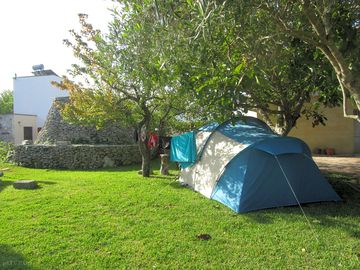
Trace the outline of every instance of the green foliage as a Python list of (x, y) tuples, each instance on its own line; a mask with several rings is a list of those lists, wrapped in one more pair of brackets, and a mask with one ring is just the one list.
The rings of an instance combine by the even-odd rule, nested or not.
[(7, 162), (10, 156), (14, 149), (14, 147), (13, 143), (11, 143), (0, 141), (0, 162)]
[(0, 92), (0, 114), (9, 114), (13, 113), (13, 94), (11, 90), (6, 90), (2, 92)]
[[(202, 269), (206, 268), (217, 269), (357, 269), (359, 264), (359, 235), (360, 211), (358, 206), (360, 201), (359, 193), (352, 189), (339, 178), (334, 181), (336, 190), (340, 191), (345, 201), (340, 203), (321, 203), (304, 205), (303, 207), (311, 227), (297, 206), (265, 210), (239, 215), (215, 201), (209, 200), (187, 188), (182, 187), (174, 181), (174, 176), (166, 177), (159, 175), (158, 160), (155, 172), (150, 181), (138, 175), (136, 167), (96, 171), (81, 171), (28, 169), (1, 163), (0, 168), (6, 167), (10, 168), (1, 179), (0, 192), (1, 199), (0, 232), (1, 237), (0, 268), (9, 269), (126, 269)], [(29, 191), (15, 190), (11, 184), (18, 179), (35, 179), (41, 188)], [(195, 237), (200, 234), (209, 234), (212, 238), (206, 242)]]
[(81, 63), (72, 67), (71, 75), (84, 77), (87, 84), (77, 84), (66, 78), (56, 86), (68, 90), (71, 102), (63, 107), (62, 112), (65, 118), (73, 122), (78, 122), (95, 125), (99, 127), (115, 121), (118, 125), (131, 126), (147, 134), (145, 140), (139, 140), (139, 144), (143, 158), (143, 166), (148, 167), (143, 171), (145, 176), (149, 175), (149, 162), (150, 152), (147, 146), (149, 130), (159, 126), (161, 130), (169, 119), (182, 112), (187, 105), (179, 95), (176, 89), (178, 83), (173, 77), (173, 72), (170, 67), (171, 55), (166, 48), (172, 44), (173, 40), (161, 26), (161, 22), (147, 1), (140, 5), (135, 1), (118, 1), (124, 8), (112, 10), (113, 21), (109, 23), (108, 34), (102, 34), (91, 26), (87, 21), (87, 16), (83, 14), (79, 16), (82, 29), (80, 33), (71, 31), (74, 40), (65, 42), (79, 59)]
[[(69, 90), (72, 102), (64, 111), (65, 116), (76, 121), (92, 122), (99, 126), (109, 121), (119, 121), (148, 129), (159, 127), (161, 131), (172, 130), (164, 126), (183, 113), (196, 118), (221, 121), (233, 117), (235, 113), (257, 110), (262, 114), (266, 121), (284, 135), (288, 133), (302, 114), (313, 119), (313, 124), (324, 124), (326, 119), (318, 108), (309, 102), (316, 95), (316, 101), (326, 106), (338, 106), (341, 100), (338, 82), (346, 99), (348, 91), (357, 105), (360, 84), (357, 73), (359, 42), (357, 15), (360, 7), (352, 0), (345, 4), (310, 1), (288, 4), (288, 1), (189, 1), (121, 0), (115, 1), (119, 6), (113, 10), (113, 20), (109, 25), (109, 34), (103, 35), (91, 27), (84, 15), (80, 16), (82, 31), (78, 33), (72, 31), (74, 42), (66, 41), (83, 64), (73, 66), (72, 75), (86, 76), (91, 86), (74, 85), (68, 80), (61, 86)], [(321, 19), (319, 31), (313, 31)]]
[[(171, 27), (180, 41), (174, 45), (179, 49), (173, 51), (177, 59), (174, 65), (180, 84), (180, 91), (189, 95), (200, 107), (195, 114), (222, 122), (240, 111), (256, 110), (262, 114), (270, 125), (277, 129), (279, 133), (286, 135), (296, 123), (301, 114), (312, 115), (315, 123), (319, 123), (318, 119), (325, 120), (316, 107), (307, 104), (312, 96), (320, 94), (319, 102), (328, 105), (338, 105), (341, 97), (337, 87), (336, 76), (333, 76), (331, 66), (325, 61), (322, 55), (315, 57), (317, 50), (296, 38), (290, 38), (284, 33), (275, 31), (276, 27), (274, 20), (265, 21), (266, 15), (263, 11), (256, 8), (258, 3), (251, 3), (247, 1), (226, 1), (221, 4), (217, 1), (207, 1), (197, 5), (195, 1), (179, 2), (169, 1), (173, 4), (170, 9), (167, 4), (158, 4), (158, 10), (160, 14), (169, 14), (172, 19), (165, 22), (166, 27)], [(187, 44), (180, 40), (190, 40)]]
[[(360, 114), (354, 113), (353, 108), (360, 111), (360, 60), (360, 46), (359, 23), (360, 6), (358, 1), (354, 0), (348, 1), (318, 1), (308, 0), (300, 1), (289, 4), (289, 1), (259, 1), (258, 9), (262, 11), (263, 16), (262, 21), (273, 23), (274, 27), (273, 30), (282, 33), (286, 36), (300, 39), (310, 45), (319, 49), (331, 65), (342, 92), (344, 111), (344, 116), (350, 118), (360, 121)], [(346, 102), (350, 99), (353, 102)], [(353, 103), (353, 107), (348, 105)]]

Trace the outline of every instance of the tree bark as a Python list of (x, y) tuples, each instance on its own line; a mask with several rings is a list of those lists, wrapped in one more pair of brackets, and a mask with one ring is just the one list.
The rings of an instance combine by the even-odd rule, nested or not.
[(150, 126), (151, 116), (147, 109), (143, 111), (145, 111), (144, 120), (140, 123), (139, 128), (140, 131), (138, 137), (139, 135), (139, 139), (138, 141), (139, 145), (139, 149), (142, 157), (142, 176), (144, 177), (148, 177), (150, 176), (151, 168), (151, 152), (149, 147), (148, 146), (149, 134), (149, 130)]
[(147, 144), (148, 140), (144, 141), (139, 140), (139, 146), (142, 157), (142, 176), (144, 177), (148, 177), (150, 176), (151, 166), (150, 167), (151, 161), (151, 154), (150, 149), (149, 149)]

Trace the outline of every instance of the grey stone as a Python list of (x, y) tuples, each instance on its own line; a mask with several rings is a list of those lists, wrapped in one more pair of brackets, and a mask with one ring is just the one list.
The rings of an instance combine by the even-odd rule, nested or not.
[(17, 181), (13, 183), (13, 187), (16, 189), (36, 189), (38, 186), (36, 181), (34, 180), (20, 180), (18, 181)]
[(104, 157), (104, 162), (103, 167), (106, 168), (110, 168), (115, 166), (115, 163), (112, 159), (107, 156)]

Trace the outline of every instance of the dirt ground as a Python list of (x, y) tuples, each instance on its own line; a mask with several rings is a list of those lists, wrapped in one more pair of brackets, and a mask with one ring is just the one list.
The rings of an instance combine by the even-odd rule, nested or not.
[(335, 157), (321, 156), (314, 156), (313, 158), (316, 163), (320, 169), (321, 170), (327, 172), (334, 172), (345, 173), (358, 178), (359, 180), (360, 178), (360, 156), (352, 157), (339, 157), (333, 156)]

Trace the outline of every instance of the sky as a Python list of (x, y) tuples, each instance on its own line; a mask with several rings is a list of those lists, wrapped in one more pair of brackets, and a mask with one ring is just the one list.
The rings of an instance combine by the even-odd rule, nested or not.
[(69, 31), (71, 29), (79, 29), (78, 17), (77, 13), (85, 13), (89, 15), (88, 21), (96, 28), (106, 32), (108, 22), (112, 19), (108, 8), (114, 6), (110, 0), (11, 0), (1, 0), (0, 6), (0, 92), (8, 89), (13, 90), (13, 78), (15, 75), (20, 76), (27, 76), (32, 75), (32, 65), (43, 64), (46, 69), (50, 69), (60, 76), (65, 75), (67, 71), (76, 60), (73, 56), (71, 49), (67, 47), (63, 44), (63, 39), (71, 38)]

